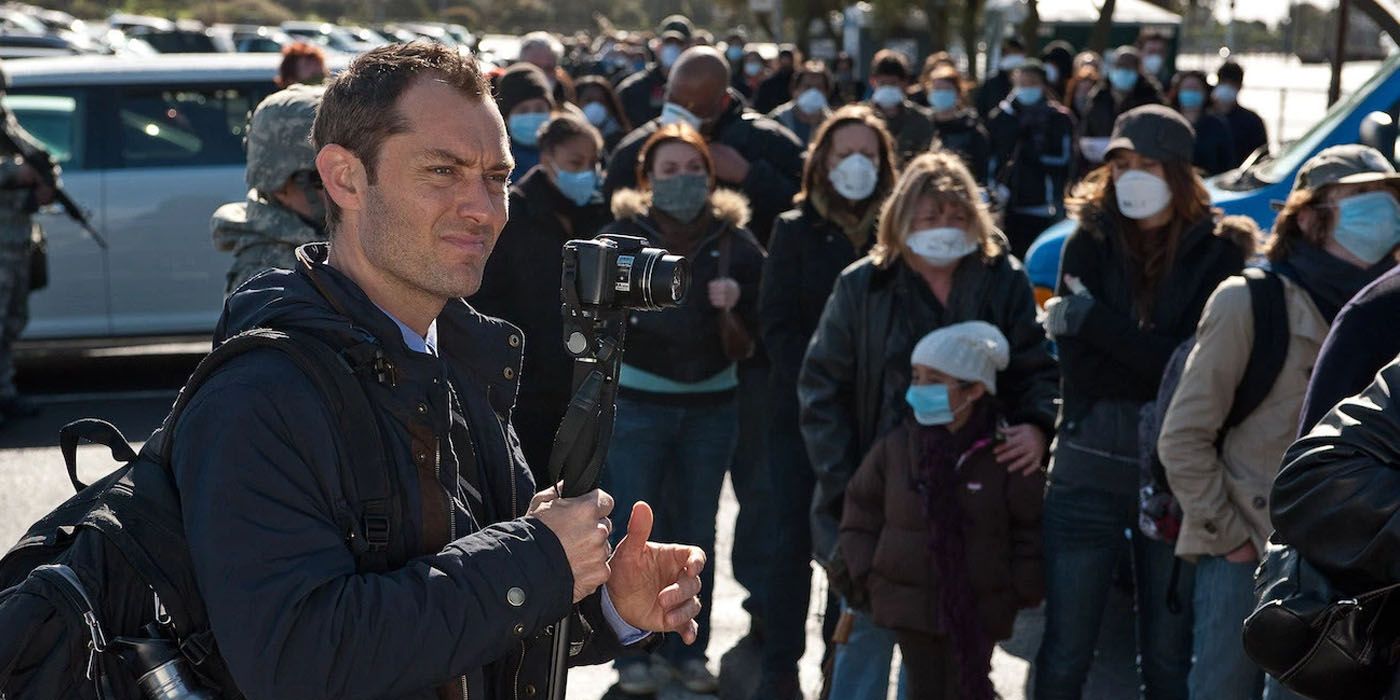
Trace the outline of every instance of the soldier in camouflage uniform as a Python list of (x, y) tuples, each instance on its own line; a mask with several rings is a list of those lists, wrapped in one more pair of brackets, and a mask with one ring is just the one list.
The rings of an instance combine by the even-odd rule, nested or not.
[(225, 204), (214, 213), (211, 223), (214, 246), (220, 250), (233, 252), (235, 258), (227, 276), (226, 295), (230, 294), (250, 278), (267, 268), (294, 268), (296, 248), (304, 243), (326, 240), (324, 195), (314, 161), (316, 153), (309, 140), (312, 125), (324, 88), (317, 86), (295, 85), (268, 96), (254, 110), (246, 135), (247, 166), (245, 179), (250, 188), (246, 201)]
[[(20, 153), (0, 142), (0, 314), (4, 314), (0, 321), (0, 421), (13, 417), (32, 415), (35, 411), (33, 405), (21, 399), (14, 382), (15, 373), (13, 346), (28, 322), (28, 297), (30, 290), (31, 238), (42, 235), (32, 217), (39, 207), (53, 203), (54, 191)], [(25, 150), (48, 157), (42, 145), (21, 127), (9, 111), (0, 106), (0, 126)], [(9, 83), (0, 67), (0, 94)], [(54, 167), (52, 182), (57, 182), (57, 171)]]

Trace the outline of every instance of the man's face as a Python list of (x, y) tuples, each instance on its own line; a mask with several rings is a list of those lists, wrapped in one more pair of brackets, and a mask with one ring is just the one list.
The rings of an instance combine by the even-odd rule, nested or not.
[(503, 121), (493, 100), (468, 97), (447, 84), (426, 78), (417, 80), (400, 98), (397, 111), (406, 118), (409, 129), (383, 140), (376, 163), (377, 182), (368, 186), (358, 228), (365, 259), (382, 273), (420, 291), (443, 300), (473, 295), (480, 286), (484, 266), (507, 219), (507, 179), (512, 168)]

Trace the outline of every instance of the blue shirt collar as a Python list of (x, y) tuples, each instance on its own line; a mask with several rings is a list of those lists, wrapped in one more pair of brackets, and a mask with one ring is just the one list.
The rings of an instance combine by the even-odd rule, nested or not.
[(425, 336), (420, 336), (403, 322), (383, 308), (376, 304), (377, 308), (392, 320), (398, 327), (401, 332), (403, 341), (408, 348), (415, 352), (437, 356), (438, 340), (436, 319), (431, 323)]

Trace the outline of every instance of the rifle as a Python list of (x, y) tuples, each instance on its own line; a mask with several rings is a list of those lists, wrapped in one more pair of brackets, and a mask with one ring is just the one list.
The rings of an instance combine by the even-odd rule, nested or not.
[[(31, 148), (23, 139), (19, 139), (11, 132), (10, 120), (6, 119), (3, 128), (0, 128), (0, 148), (6, 148), (22, 157), (35, 172), (41, 183), (51, 189), (54, 194), (54, 201), (61, 206), (67, 215), (74, 221), (104, 250), (108, 247), (107, 243), (91, 224), (83, 211), (61, 186), (57, 180), (57, 169), (48, 153), (41, 149)], [(38, 210), (37, 201), (32, 210)]]

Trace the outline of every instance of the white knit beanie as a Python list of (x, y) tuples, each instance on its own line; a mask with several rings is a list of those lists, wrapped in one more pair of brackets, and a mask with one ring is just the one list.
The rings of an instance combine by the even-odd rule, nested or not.
[(996, 395), (996, 373), (1007, 368), (1009, 361), (1009, 342), (997, 327), (984, 321), (969, 321), (943, 327), (925, 336), (912, 351), (911, 364), (927, 366), (960, 380), (981, 382), (991, 394)]

